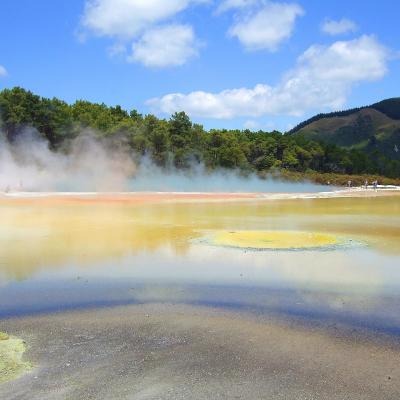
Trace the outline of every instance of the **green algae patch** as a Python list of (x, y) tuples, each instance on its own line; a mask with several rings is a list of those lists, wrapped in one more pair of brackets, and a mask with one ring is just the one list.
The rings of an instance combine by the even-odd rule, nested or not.
[(18, 377), (24, 373), (29, 371), (32, 367), (30, 363), (23, 360), (23, 356), (26, 350), (25, 342), (21, 339), (16, 337), (10, 336), (6, 333), (0, 332), (0, 384)]

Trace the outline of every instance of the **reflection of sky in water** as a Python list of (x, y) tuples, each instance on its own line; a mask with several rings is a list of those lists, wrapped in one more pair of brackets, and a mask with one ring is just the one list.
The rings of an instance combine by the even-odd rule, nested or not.
[[(398, 312), (400, 300), (399, 235), (399, 206), (396, 198), (369, 200), (353, 199), (231, 204), (202, 204), (138, 206), (134, 207), (97, 205), (83, 206), (57, 204), (45, 208), (30, 204), (11, 208), (3, 207), (0, 212), (3, 222), (0, 233), (0, 316), (87, 306), (161, 301), (233, 307), (286, 316), (362, 326), (400, 334), (400, 317)], [(294, 229), (327, 232), (366, 241), (368, 247), (326, 251), (274, 251), (256, 252), (197, 244), (193, 239), (199, 236), (202, 229)]]

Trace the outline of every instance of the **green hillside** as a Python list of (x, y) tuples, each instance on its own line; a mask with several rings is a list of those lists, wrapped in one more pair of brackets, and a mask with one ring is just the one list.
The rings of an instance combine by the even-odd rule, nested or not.
[(326, 114), (320, 114), (300, 124), (291, 131), (290, 134), (302, 135), (307, 138), (325, 142), (349, 149), (357, 149), (370, 154), (381, 154), (390, 159), (395, 160), (400, 160), (400, 98), (392, 98), (377, 103), (370, 106)]

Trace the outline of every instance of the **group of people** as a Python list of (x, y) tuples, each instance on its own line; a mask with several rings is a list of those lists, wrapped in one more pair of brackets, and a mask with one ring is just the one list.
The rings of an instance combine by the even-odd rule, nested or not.
[[(378, 186), (378, 181), (376, 180), (370, 183), (372, 184), (374, 190), (377, 190)], [(369, 183), (367, 179), (365, 182), (365, 189), (368, 189), (369, 185)]]
[[(374, 190), (377, 190), (378, 186), (378, 182), (379, 181), (375, 180), (370, 184), (372, 185)], [(362, 186), (366, 189), (370, 188), (369, 187), (369, 184), (368, 180), (365, 180), (364, 186)], [(347, 184), (347, 185), (350, 189), (352, 186), (352, 182), (350, 179)]]

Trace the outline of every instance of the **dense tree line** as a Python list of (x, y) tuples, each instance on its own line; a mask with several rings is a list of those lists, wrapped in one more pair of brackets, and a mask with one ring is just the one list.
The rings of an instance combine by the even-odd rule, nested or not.
[(5, 89), (0, 92), (0, 119), (1, 129), (9, 142), (13, 142), (22, 134), (27, 127), (33, 127), (48, 141), (51, 148), (56, 151), (65, 151), (68, 143), (85, 129), (90, 129), (98, 136), (116, 146), (121, 146), (130, 150), (135, 157), (148, 156), (158, 165), (162, 167), (190, 168), (193, 163), (202, 162), (208, 169), (223, 168), (233, 168), (245, 171), (256, 171), (261, 174), (276, 170), (303, 172), (315, 171), (324, 173), (355, 174), (377, 174), (395, 178), (400, 177), (400, 162), (387, 159), (382, 154), (343, 149), (333, 144), (327, 144), (307, 139), (299, 135), (285, 135), (278, 132), (215, 129), (205, 130), (201, 125), (193, 123), (184, 112), (175, 113), (169, 120), (160, 119), (152, 115), (142, 115), (135, 110), (127, 111), (118, 106), (112, 107), (80, 100), (71, 105), (57, 98), (49, 99), (38, 96), (29, 91), (17, 87), (12, 89)]
[(371, 106), (373, 108), (381, 112), (387, 116), (391, 118), (396, 120), (400, 120), (400, 98), (393, 98), (385, 100), (384, 100)]

